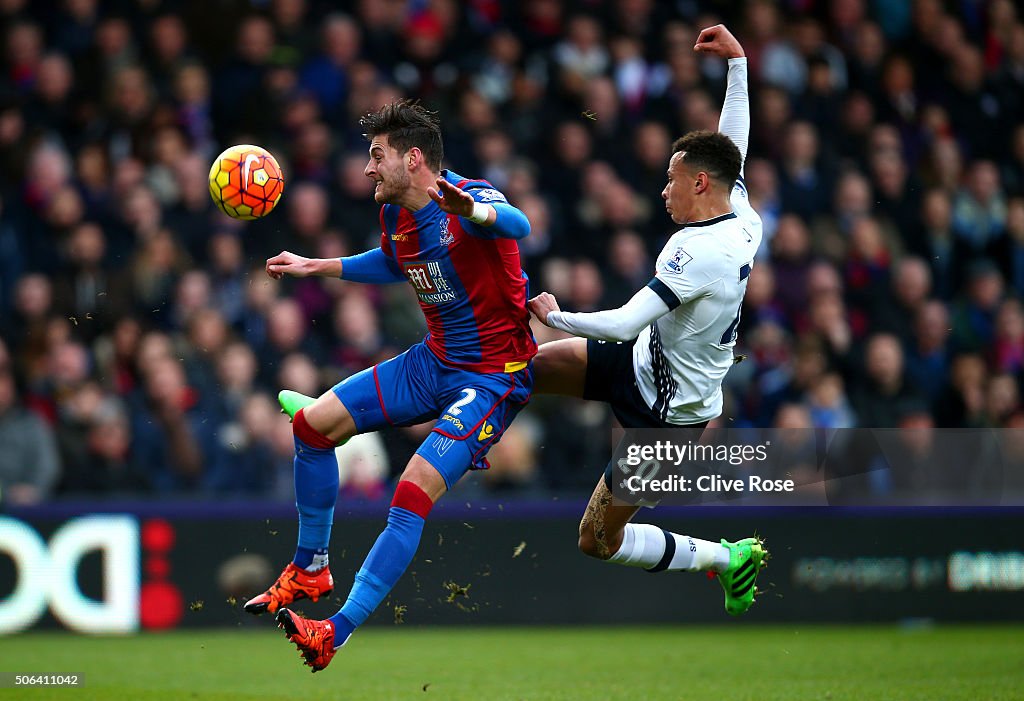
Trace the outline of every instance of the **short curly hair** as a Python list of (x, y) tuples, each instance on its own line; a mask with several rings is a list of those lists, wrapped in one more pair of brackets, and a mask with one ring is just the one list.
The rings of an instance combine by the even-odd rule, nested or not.
[(440, 123), (437, 112), (428, 110), (415, 100), (403, 99), (384, 105), (380, 110), (366, 114), (359, 120), (359, 124), (365, 131), (364, 136), (369, 142), (377, 135), (386, 135), (390, 145), (403, 154), (414, 147), (419, 148), (424, 155), (427, 166), (438, 171), (444, 157)]
[(706, 172), (713, 178), (731, 188), (739, 177), (742, 164), (742, 156), (733, 141), (723, 133), (703, 130), (691, 132), (676, 140), (672, 146), (673, 153), (683, 153), (682, 160), (688, 167)]

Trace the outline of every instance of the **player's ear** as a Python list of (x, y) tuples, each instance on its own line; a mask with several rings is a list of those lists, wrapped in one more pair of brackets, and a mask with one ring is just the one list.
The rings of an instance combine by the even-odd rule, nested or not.
[(412, 170), (423, 163), (423, 152), (417, 147), (413, 147), (406, 153), (406, 161), (408, 169)]

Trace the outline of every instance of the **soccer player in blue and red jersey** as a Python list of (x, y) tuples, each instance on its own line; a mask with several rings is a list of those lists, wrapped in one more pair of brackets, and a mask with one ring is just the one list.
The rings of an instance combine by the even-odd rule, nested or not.
[[(338, 649), (387, 595), (412, 560), (431, 506), (470, 469), (487, 467), (486, 454), (529, 399), (533, 384), (532, 359), (536, 352), (526, 304), (528, 280), (521, 267), (517, 240), (529, 234), (529, 220), (486, 181), (468, 180), (440, 167), (444, 151), (437, 115), (412, 102), (399, 100), (360, 120), (370, 144), (365, 175), (376, 182), (374, 197), (381, 206), (381, 247), (342, 259), (308, 259), (286, 251), (267, 260), (266, 269), (271, 277), (317, 275), (369, 283), (410, 282), (429, 326), (427, 338), (398, 356), (348, 378), (294, 414), (296, 502), (300, 518), (296, 554), (272, 587), (244, 605), (250, 613), (272, 612), (315, 672), (326, 667)], [(356, 434), (391, 426), (409, 425), (435, 419), (437, 424), (409, 462), (397, 485), (385, 528), (362, 565), (345, 604), (334, 616), (324, 621), (306, 620), (284, 607), (299, 598), (317, 599), (333, 590), (327, 552), (339, 482), (334, 447)]]

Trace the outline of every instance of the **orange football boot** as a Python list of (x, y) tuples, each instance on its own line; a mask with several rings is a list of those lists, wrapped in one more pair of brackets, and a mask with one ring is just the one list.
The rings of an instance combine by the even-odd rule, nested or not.
[(252, 614), (257, 615), (267, 612), (273, 613), (282, 607), (300, 599), (307, 598), (315, 602), (322, 596), (330, 595), (333, 590), (333, 578), (327, 566), (314, 574), (289, 563), (273, 585), (265, 592), (249, 600), (244, 606), (244, 610)]
[(315, 621), (303, 618), (286, 608), (282, 608), (277, 612), (276, 619), (279, 627), (285, 630), (288, 639), (296, 645), (305, 660), (304, 664), (311, 667), (313, 673), (325, 669), (334, 657), (336, 651), (334, 645), (334, 627), (330, 620)]

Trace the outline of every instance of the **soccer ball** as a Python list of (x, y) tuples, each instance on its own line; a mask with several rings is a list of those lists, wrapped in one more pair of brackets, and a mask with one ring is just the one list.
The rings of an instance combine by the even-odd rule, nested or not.
[(253, 145), (236, 145), (227, 149), (216, 158), (211, 167), (209, 175), (209, 186), (211, 197), (220, 210), (231, 217), (243, 220), (253, 220), (264, 216), (274, 209), (283, 192), (283, 178), (280, 166), (275, 158), (263, 148)]

